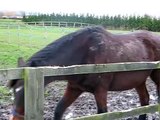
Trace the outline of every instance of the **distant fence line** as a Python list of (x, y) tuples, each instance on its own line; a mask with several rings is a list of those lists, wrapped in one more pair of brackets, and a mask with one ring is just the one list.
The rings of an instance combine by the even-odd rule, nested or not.
[(75, 28), (78, 27), (82, 27), (93, 26), (93, 24), (86, 23), (76, 22), (68, 22), (54, 21), (42, 21), (38, 22), (31, 22), (17, 23), (14, 24), (12, 23), (7, 22), (9, 23), (0, 22), (0, 29), (3, 29), (8, 28), (6, 29), (14, 28), (21, 29), (19, 28), (24, 28), (32, 26), (36, 26), (47, 27), (71, 27)]
[(93, 25), (88, 23), (74, 22), (66, 22), (52, 21), (44, 21), (40, 22), (27, 22), (25, 23), (29, 25), (42, 26), (51, 26), (64, 27), (82, 27), (91, 26)]
[[(1, 22), (0, 20), (0, 42), (2, 47), (3, 45), (3, 49), (1, 51), (0, 49), (1, 58), (3, 59), (0, 59), (0, 68), (7, 68), (14, 64), (15, 67), (16, 61), (15, 59), (22, 56), (27, 58), (32, 54), (38, 50), (43, 48), (45, 46), (57, 39), (65, 35), (80, 29), (77, 24), (78, 24), (81, 26), (85, 24), (81, 23), (72, 23), (77, 27), (71, 26), (73, 27), (69, 27), (69, 23), (67, 23), (68, 25), (68, 27), (62, 27), (62, 22), (51, 22), (52, 26), (49, 26), (49, 24), (51, 23), (47, 22), (48, 23), (42, 22), (38, 22), (30, 23), (32, 22), (27, 23), (16, 21), (18, 22)], [(14, 52), (14, 56), (10, 53)], [(5, 49), (8, 47), (10, 49)], [(58, 27), (59, 24), (61, 27)], [(48, 26), (44, 26), (47, 25), (48, 25)], [(24, 53), (25, 50), (25, 55)], [(1, 82), (0, 84), (1, 86)]]

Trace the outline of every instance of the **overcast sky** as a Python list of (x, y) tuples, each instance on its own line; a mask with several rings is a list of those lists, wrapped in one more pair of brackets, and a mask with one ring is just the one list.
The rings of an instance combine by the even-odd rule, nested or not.
[(0, 10), (20, 10), (30, 12), (52, 13), (69, 13), (86, 14), (88, 13), (98, 15), (115, 15), (119, 14), (124, 15), (141, 15), (148, 14), (148, 15), (160, 17), (160, 0), (3, 0), (3, 3), (1, 0), (0, 6)]

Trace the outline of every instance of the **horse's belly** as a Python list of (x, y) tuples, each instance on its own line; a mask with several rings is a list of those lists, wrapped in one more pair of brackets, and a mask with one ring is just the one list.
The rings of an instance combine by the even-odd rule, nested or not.
[(145, 82), (148, 76), (150, 76), (151, 70), (147, 71), (142, 71), (126, 72), (121, 72), (115, 73), (111, 84), (109, 88), (110, 91), (117, 91), (128, 90), (134, 88), (135, 88)]

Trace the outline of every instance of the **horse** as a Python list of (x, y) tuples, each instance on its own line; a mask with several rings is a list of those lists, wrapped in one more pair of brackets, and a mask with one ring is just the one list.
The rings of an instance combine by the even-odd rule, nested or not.
[[(144, 30), (137, 31), (125, 34), (114, 34), (109, 32), (105, 29), (100, 26), (95, 26), (93, 27), (88, 27), (81, 29), (69, 34), (62, 37), (51, 43), (36, 53), (25, 62), (24, 60), (20, 59), (18, 63), (19, 63), (19, 67), (24, 67), (53, 66), (67, 66), (74, 65), (93, 64), (97, 64), (114, 63), (123, 62), (160, 61), (160, 36), (154, 33)], [(97, 106), (97, 114), (107, 112), (106, 99), (107, 101), (107, 91), (120, 91), (127, 90), (135, 88), (139, 96), (141, 106), (149, 105), (149, 94), (146, 88), (145, 81), (149, 77), (153, 80), (157, 87), (158, 95), (160, 95), (159, 90), (160, 82), (160, 70), (154, 69), (151, 70), (142, 70), (123, 72), (98, 73), (92, 74), (72, 75), (49, 77), (45, 77), (45, 86), (55, 80), (67, 80), (67, 86), (64, 95), (56, 107), (54, 114), (54, 120), (61, 120), (63, 116), (64, 111), (84, 92), (89, 92), (93, 94), (95, 98)], [(24, 113), (24, 84), (23, 80), (13, 80), (8, 83), (9, 87), (13, 89), (15, 98), (14, 101), (12, 120), (16, 119), (19, 120), (23, 119)], [(146, 114), (144, 114), (139, 116), (139, 120), (146, 120), (147, 118)]]

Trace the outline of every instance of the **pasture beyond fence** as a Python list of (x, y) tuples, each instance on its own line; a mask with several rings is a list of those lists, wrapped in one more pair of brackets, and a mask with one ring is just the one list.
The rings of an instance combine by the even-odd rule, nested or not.
[[(100, 73), (111, 72), (128, 71), (143, 70), (156, 69), (160, 69), (160, 61), (155, 61), (157, 62), (133, 62), (129, 63), (129, 62), (125, 63), (121, 63), (103, 64), (97, 64), (81, 65), (77, 65), (65, 67), (35, 67), (37, 68), (31, 67), (8, 69), (0, 70), (0, 80), (9, 80), (20, 79), (24, 79), (25, 83), (25, 120), (43, 120), (43, 110), (44, 90), (44, 76), (55, 76), (70, 75), (79, 74)], [(75, 118), (75, 120), (110, 120), (122, 118), (147, 113), (153, 113), (159, 111), (159, 115), (160, 113), (160, 104), (156, 104), (154, 105), (149, 105), (144, 107), (140, 107), (135, 109), (125, 111), (117, 112), (105, 113), (97, 115), (93, 115), (79, 118)]]
[(1, 46), (0, 55), (1, 53), (0, 62), (0, 68), (11, 68), (16, 66), (16, 62), (19, 57), (23, 57), (26, 59), (27, 59), (34, 53), (41, 49), (45, 46), (57, 39), (65, 35), (75, 31), (76, 30), (80, 28), (59, 27), (53, 26), (54, 27), (46, 26), (41, 26), (29, 25), (25, 24), (22, 22), (11, 22), (13, 23), (7, 22), (1, 22), (0, 20), (0, 48)]

